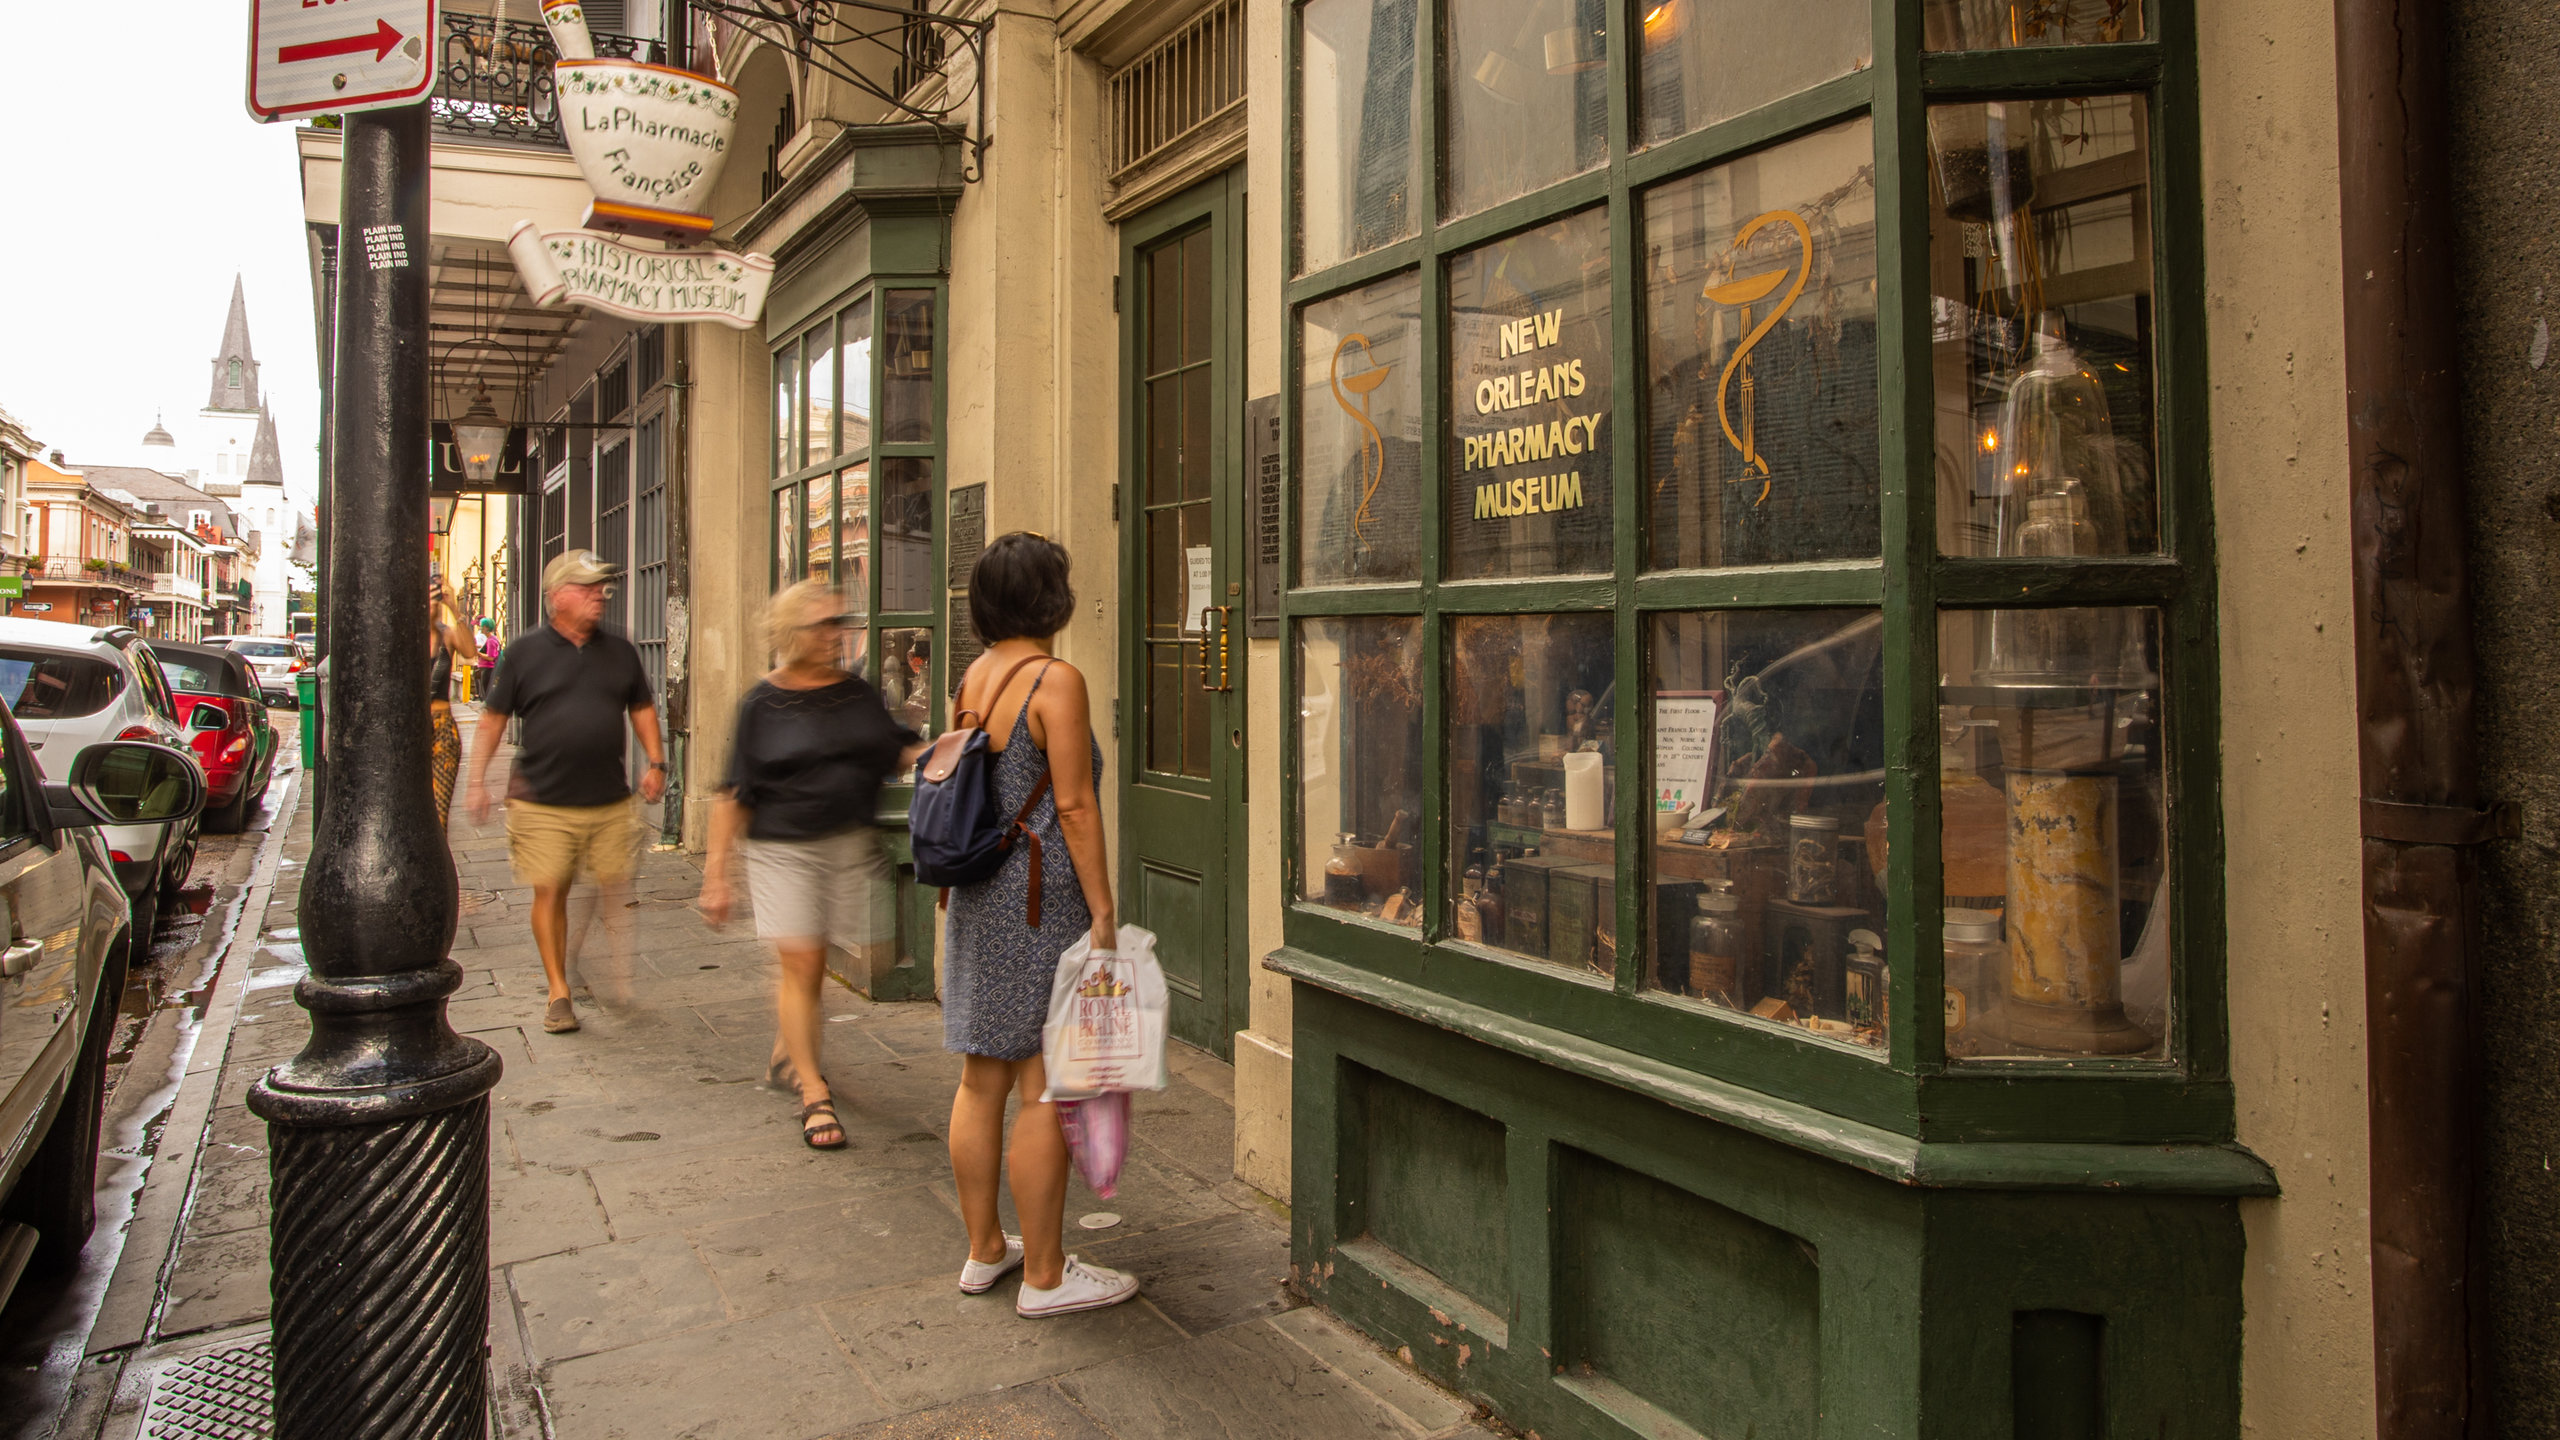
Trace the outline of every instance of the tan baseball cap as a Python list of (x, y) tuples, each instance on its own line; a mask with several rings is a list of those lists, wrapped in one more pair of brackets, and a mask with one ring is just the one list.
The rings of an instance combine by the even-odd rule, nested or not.
[(594, 584), (612, 580), (620, 576), (622, 568), (608, 562), (591, 550), (580, 549), (566, 552), (550, 561), (543, 572), (542, 590), (546, 595), (560, 586)]

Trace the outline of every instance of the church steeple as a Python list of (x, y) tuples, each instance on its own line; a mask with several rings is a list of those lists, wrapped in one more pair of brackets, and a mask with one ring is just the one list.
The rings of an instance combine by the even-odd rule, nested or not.
[(284, 482), (277, 428), (271, 414), (262, 405), (243, 484), (267, 484), (282, 487)]
[(261, 410), (258, 385), (258, 365), (251, 351), (242, 281), (237, 275), (219, 352), (212, 363), (212, 385), (206, 410), (251, 413)]

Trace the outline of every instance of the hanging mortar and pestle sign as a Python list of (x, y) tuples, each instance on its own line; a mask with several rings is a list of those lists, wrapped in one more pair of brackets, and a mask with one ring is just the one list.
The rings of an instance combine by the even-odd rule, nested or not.
[[(729, 155), (739, 107), (736, 90), (713, 79), (669, 66), (597, 55), (579, 0), (544, 0), (541, 12), (561, 58), (552, 68), (561, 124), (570, 152), (595, 195), (578, 230), (543, 232), (531, 221), (520, 222), (509, 235), (509, 248), (536, 306), (572, 303), (641, 321), (712, 320), (744, 330), (757, 324), (776, 267), (771, 257), (699, 248), (714, 226), (707, 202)], [(621, 237), (664, 242), (665, 249), (638, 246)]]

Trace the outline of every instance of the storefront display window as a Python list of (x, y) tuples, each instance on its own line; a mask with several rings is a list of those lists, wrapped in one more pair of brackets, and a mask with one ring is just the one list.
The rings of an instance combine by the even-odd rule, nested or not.
[[(1289, 946), (1367, 975), (1879, 1123), (2027, 1133), (2062, 1111), (2050, 1085), (2104, 1071), (2129, 1095), (2220, 1082), (2219, 931), (2200, 877), (2214, 865), (2212, 694), (2162, 677), (2198, 673), (2214, 632), (2198, 410), (2168, 403), (2196, 386), (2200, 299), (2161, 280), (2196, 215), (2155, 204), (2170, 87), (2142, 0), (1926, 0), (1893, 36), (1848, 1), (1661, 0), (1657, 3), (1313, 0), (1296, 11), (1299, 276), (1287, 282), (1288, 628)], [(1309, 113), (1354, 36), (1368, 75), (1410, 46), (1441, 69), (1419, 97), (1412, 240), (1348, 237), (1357, 148), (1342, 113)], [(1146, 582), (1153, 633), (1179, 636), (1186, 575), (1168, 560)], [(1169, 497), (1151, 497), (1155, 556), (1192, 544)], [(1150, 672), (1164, 696), (1200, 681), (1186, 644)], [(1931, 48), (2093, 47), (2076, 55), (1924, 55)], [(1142, 743), (1179, 760), (1208, 740), (1173, 725)]]
[(1872, 62), (1871, 5), (1864, 0), (1808, 0), (1782, 5), (1763, 0), (1649, 0), (1642, 8), (1641, 139), (1648, 144), (1669, 140), (1866, 68)]
[(1873, 557), (1879, 550), (1875, 186), (1873, 125), (1863, 118), (1661, 185), (1643, 196), (1646, 317), (1649, 556), (1657, 569)]
[(1443, 175), (1443, 214), (1466, 216), (1602, 164), (1609, 154), (1606, 55), (1610, 0), (1445, 0), (1447, 152)]
[(1932, 185), (1931, 266), (1941, 551), (1948, 554), (2038, 557), (2151, 553), (2159, 548), (2153, 433), (2153, 284), (2147, 107), (2139, 97), (2117, 95), (1931, 107), (1928, 116)]
[(1302, 38), (1298, 75), (1301, 127), (1297, 135), (1300, 269), (1322, 269), (1413, 235), (1415, 218), (1410, 198), (1414, 172), (1413, 138), (1417, 130), (1418, 0), (1308, 0), (1301, 9)]
[[(773, 579), (777, 588), (802, 578), (822, 578), (837, 586), (845, 612), (859, 621), (847, 641), (848, 660), (868, 671), (879, 663), (881, 683), (919, 731), (932, 728), (932, 668), (945, 600), (936, 545), (938, 481), (935, 305), (940, 292), (929, 287), (869, 290), (833, 307), (774, 352), (778, 427), (799, 437), (778, 437), (772, 505)], [(874, 364), (874, 311), (885, 316), (880, 363)]]
[(1452, 622), (1449, 748), (1448, 855), (1455, 938), (1598, 976), (1615, 977), (1617, 960), (1615, 884), (1617, 731), (1611, 626), (1606, 614), (1464, 617)]
[(2136, 41), (2146, 38), (2143, 0), (1928, 0), (1923, 15), (1924, 46), (1932, 50), (1981, 50)]
[(1654, 841), (1651, 904), (1655, 941), (1641, 973), (1643, 987), (1839, 1041), (1880, 1048), (1886, 1043), (1888, 971), (1900, 957), (1888, 947), (1885, 859), (1883, 621), (1878, 611), (1824, 610), (1671, 613), (1652, 616), (1649, 644), (1653, 735), (1646, 786)]
[(1301, 316), (1302, 396), (1300, 412), (1299, 584), (1413, 581), (1419, 577), (1422, 496), (1420, 287), (1417, 276), (1408, 272), (1310, 305)]
[(1587, 211), (1455, 256), (1449, 261), (1449, 411), (1447, 543), (1452, 578), (1551, 575), (1608, 570), (1612, 553), (1613, 476), (1611, 467), (1614, 333), (1606, 213)]
[(1940, 760), (1942, 892), (1945, 898), (1948, 1053), (1956, 1059), (2110, 1057), (2158, 1059), (2167, 1053), (2172, 956), (2169, 942), (2167, 793), (2164, 778), (2158, 612), (2146, 609), (2073, 609), (1946, 612), (1940, 617)]
[(1420, 888), (1422, 799), (1421, 710), (1423, 628), (1414, 618), (1361, 618), (1306, 620), (1296, 628), (1299, 670), (1307, 685), (1300, 709), (1300, 764), (1305, 842), (1303, 899), (1342, 912), (1361, 914), (1419, 931), (1424, 923)]

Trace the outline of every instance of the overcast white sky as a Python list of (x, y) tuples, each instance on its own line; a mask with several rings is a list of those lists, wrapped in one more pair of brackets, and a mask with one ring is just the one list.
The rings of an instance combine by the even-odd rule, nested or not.
[(0, 133), (9, 137), (0, 171), (0, 271), (14, 278), (0, 307), (0, 406), (72, 461), (124, 462), (159, 410), (184, 442), (206, 395), (235, 273), (244, 280), (253, 348), (277, 423), (289, 489), (307, 504), (315, 487), (318, 396), (311, 286), (291, 125), (256, 124), (243, 106), (249, 0), (127, 0), (119, 5), (0, 2)]

